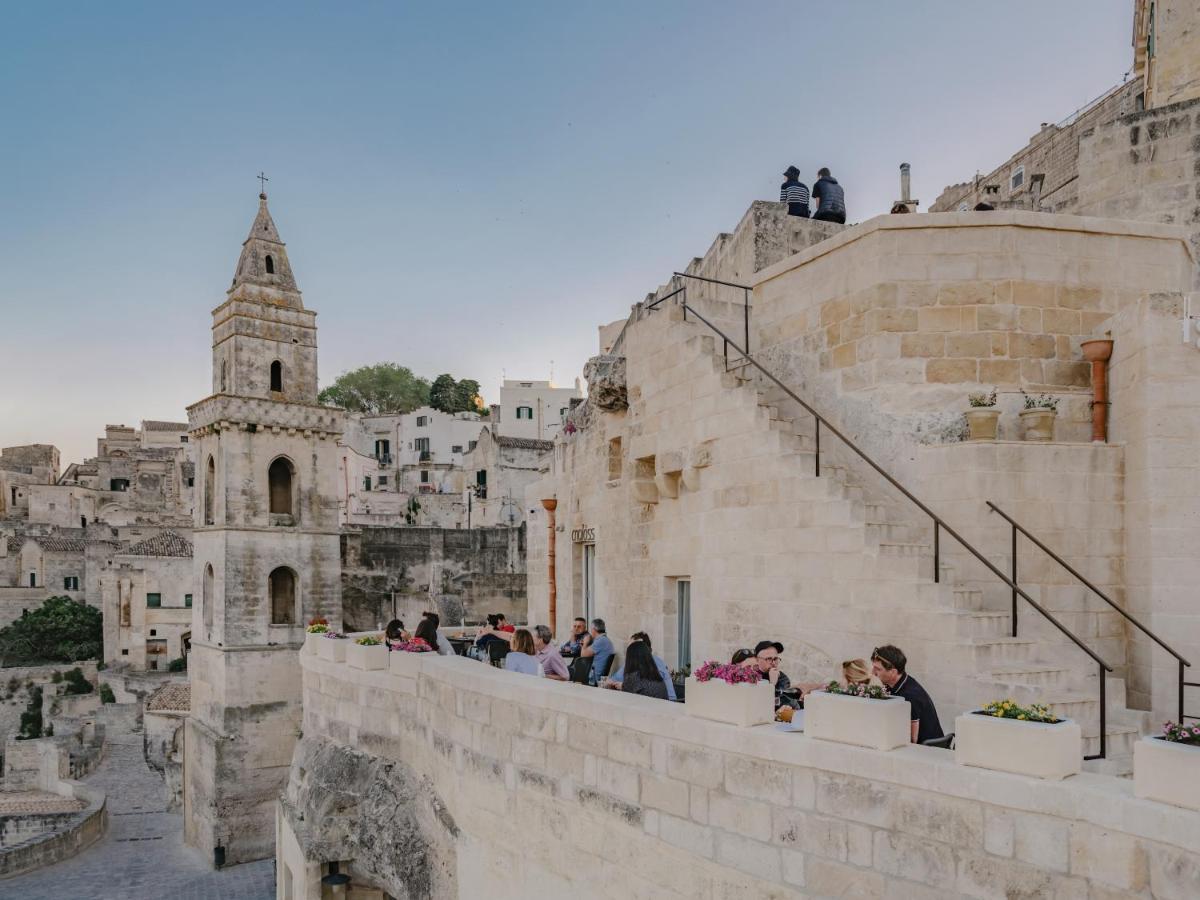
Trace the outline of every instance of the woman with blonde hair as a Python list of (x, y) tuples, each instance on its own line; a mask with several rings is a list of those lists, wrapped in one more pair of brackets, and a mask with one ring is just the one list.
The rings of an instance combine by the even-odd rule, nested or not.
[(882, 684), (873, 674), (870, 664), (865, 659), (854, 659), (842, 662), (842, 680), (844, 685), (859, 684), (881, 685)]

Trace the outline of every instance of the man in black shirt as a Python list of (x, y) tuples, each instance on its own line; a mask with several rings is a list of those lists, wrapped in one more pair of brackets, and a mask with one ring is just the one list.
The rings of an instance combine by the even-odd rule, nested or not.
[(881, 681), (891, 694), (907, 700), (911, 708), (911, 742), (918, 743), (944, 736), (933, 701), (923, 687), (906, 672), (906, 655), (899, 649), (891, 644), (875, 648), (872, 655), (873, 674)]
[(828, 169), (823, 167), (818, 171), (818, 178), (812, 187), (811, 197), (819, 203), (817, 209), (812, 215), (812, 219), (828, 221), (844, 224), (846, 220), (846, 211), (844, 190)]

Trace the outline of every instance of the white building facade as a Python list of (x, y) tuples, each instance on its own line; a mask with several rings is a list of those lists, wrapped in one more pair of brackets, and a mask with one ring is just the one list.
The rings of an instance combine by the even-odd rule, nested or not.
[(571, 388), (557, 387), (550, 381), (527, 381), (507, 379), (502, 383), (499, 420), (495, 424), (496, 433), (507, 437), (540, 440), (551, 440), (557, 435), (574, 400), (582, 400), (583, 394), (579, 379)]

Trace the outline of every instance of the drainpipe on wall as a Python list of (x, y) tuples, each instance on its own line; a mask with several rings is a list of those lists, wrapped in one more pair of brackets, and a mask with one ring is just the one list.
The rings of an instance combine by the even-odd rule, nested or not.
[(554, 498), (541, 500), (543, 508), (548, 512), (548, 567), (549, 589), (549, 610), (548, 615), (550, 628), (556, 633), (557, 629), (556, 553), (556, 517), (555, 512), (558, 501)]
[(1093, 393), (1092, 410), (1092, 441), (1104, 443), (1107, 439), (1106, 426), (1108, 399), (1106, 365), (1111, 356), (1113, 345), (1112, 339), (1096, 339), (1082, 342), (1081, 350), (1085, 359), (1091, 363), (1091, 372)]

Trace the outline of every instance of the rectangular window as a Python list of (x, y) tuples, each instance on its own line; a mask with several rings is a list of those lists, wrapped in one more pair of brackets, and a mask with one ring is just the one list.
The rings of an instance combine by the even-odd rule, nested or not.
[(191, 608), (193, 605), (193, 595), (189, 593), (184, 595), (184, 604), (186, 608)]
[(189, 439), (187, 435), (181, 435), (180, 438), (180, 442), (183, 443), (188, 443)]
[(190, 477), (186, 479), (186, 483), (188, 487), (194, 487), (194, 478)]
[(420, 480), (423, 485), (429, 483), (429, 472), (426, 470), (422, 470), (420, 473)]
[(147, 608), (161, 608), (161, 593), (146, 593)]
[(428, 425), (428, 416), (418, 416), (416, 422), (417, 427), (424, 427)]
[(372, 488), (372, 480), (370, 476), (364, 476), (364, 490), (369, 492)]
[(477, 445), (477, 440), (471, 440), (468, 445), (468, 452), (473, 451)]
[(29, 587), (36, 587), (36, 573), (30, 573), (29, 578)]
[(1013, 171), (1010, 178), (1010, 190), (1015, 191), (1024, 184), (1025, 169), (1023, 165), (1016, 167)]
[(596, 607), (595, 588), (595, 544), (585, 544), (583, 548), (583, 617), (590, 623), (595, 616)]
[(690, 602), (690, 581), (680, 579), (677, 583), (677, 626), (678, 668), (683, 668), (691, 665), (691, 625)]
[(452, 453), (460, 454), (464, 451), (462, 445), (452, 445)]
[(79, 589), (79, 580), (77, 576), (66, 576), (64, 579), (64, 589), (74, 591)]
[(532, 407), (524, 406), (519, 406), (516, 410), (516, 418), (519, 420), (524, 419), (529, 420), (533, 420), (533, 411)]
[(417, 438), (414, 443), (414, 449), (420, 452), (428, 452), (430, 449), (430, 438), (426, 437), (421, 438)]
[(382, 487), (388, 484), (388, 476), (379, 475), (377, 479), (378, 486)]

